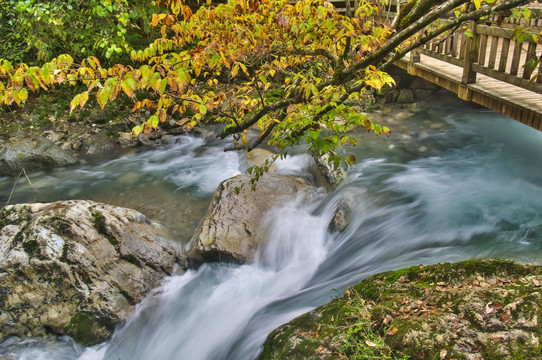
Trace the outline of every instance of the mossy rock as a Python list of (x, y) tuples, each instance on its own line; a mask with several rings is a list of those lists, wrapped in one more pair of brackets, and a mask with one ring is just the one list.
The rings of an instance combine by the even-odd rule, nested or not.
[(368, 358), (391, 359), (405, 358), (414, 359), (535, 359), (542, 358), (542, 327), (538, 324), (542, 316), (542, 267), (517, 264), (506, 260), (468, 260), (460, 263), (410, 267), (406, 269), (374, 275), (348, 290), (343, 297), (300, 317), (277, 329), (269, 335), (261, 355), (261, 359), (301, 359)]
[(107, 340), (111, 337), (115, 327), (115, 322), (119, 319), (113, 319), (109, 316), (98, 316), (85, 313), (77, 313), (70, 319), (69, 323), (64, 326), (63, 333), (71, 337), (83, 346), (92, 346)]

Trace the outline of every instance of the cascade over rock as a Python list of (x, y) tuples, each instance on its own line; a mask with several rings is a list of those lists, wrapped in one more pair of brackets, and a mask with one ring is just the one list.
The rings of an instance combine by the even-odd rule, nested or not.
[(122, 323), (134, 309), (135, 305), (166, 276), (175, 272), (178, 267), (180, 250), (174, 245), (166, 241), (160, 227), (150, 221), (142, 214), (134, 210), (86, 201), (63, 201), (59, 202), (11, 205), (0, 209), (0, 342), (11, 335), (23, 338), (42, 336), (48, 333), (69, 335), (85, 346), (103, 342), (110, 337), (117, 323)]
[(261, 221), (267, 211), (283, 201), (308, 194), (312, 187), (310, 182), (304, 178), (273, 173), (267, 173), (259, 179), (254, 189), (249, 175), (238, 175), (222, 182), (214, 193), (208, 210), (197, 229), (187, 249), (188, 258), (195, 264), (207, 261), (231, 261), (239, 263), (252, 263), (256, 249), (265, 238), (260, 228)]
[(75, 164), (79, 161), (72, 155), (63, 150), (53, 142), (41, 136), (28, 137), (12, 138), (0, 145), (0, 176), (15, 176), (19, 174), (22, 168), (27, 171), (60, 167)]

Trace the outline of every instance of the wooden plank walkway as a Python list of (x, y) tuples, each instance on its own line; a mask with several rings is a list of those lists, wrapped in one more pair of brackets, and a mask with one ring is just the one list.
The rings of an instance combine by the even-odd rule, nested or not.
[(474, 102), (519, 121), (542, 132), (542, 94), (527, 90), (481, 74), (477, 74), (476, 84), (462, 84), (463, 68), (431, 57), (422, 55), (419, 63), (411, 63), (406, 57), (395, 64), (413, 75), (421, 77), (457, 94), (462, 99)]

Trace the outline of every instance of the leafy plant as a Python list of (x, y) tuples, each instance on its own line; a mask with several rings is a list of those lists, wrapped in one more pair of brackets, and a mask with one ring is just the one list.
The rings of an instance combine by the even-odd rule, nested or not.
[(352, 323), (345, 321), (348, 325), (339, 329), (339, 333), (334, 338), (342, 342), (339, 348), (340, 352), (339, 357), (357, 360), (364, 359), (407, 360), (409, 356), (399, 356), (393, 352), (374, 328), (370, 315), (366, 307), (365, 301), (353, 290), (347, 290), (346, 295), (347, 300), (345, 305), (342, 310), (346, 313), (350, 314), (350, 317), (356, 319)]
[[(290, 146), (304, 141), (316, 155), (327, 154), (336, 167), (341, 162), (350, 164), (353, 158), (333, 151), (339, 146), (357, 143), (349, 132), (359, 126), (377, 135), (390, 133), (390, 129), (374, 123), (355, 106), (356, 100), (361, 99), (370, 91), (395, 83), (385, 71), (387, 67), (410, 51), (460, 24), (524, 4), (529, 0), (489, 0), (483, 3), (477, 1), (473, 10), (464, 5), (470, 0), (413, 0), (400, 12), (401, 23), (394, 28), (379, 22), (379, 3), (360, 1), (354, 13), (348, 17), (338, 14), (332, 4), (324, 0), (302, 0), (290, 5), (289, 0), (229, 0), (224, 4), (213, 5), (209, 1), (198, 8), (189, 6), (180, 0), (156, 0), (165, 12), (153, 14), (150, 23), (161, 35), (144, 48), (131, 51), (131, 61), (104, 68), (96, 56), (90, 56), (77, 63), (71, 55), (60, 55), (40, 67), (23, 64), (14, 65), (6, 59), (0, 61), (0, 103), (7, 105), (24, 103), (30, 90), (47, 89), (55, 84), (83, 84), (87, 89), (75, 96), (70, 103), (71, 110), (84, 106), (90, 97), (94, 95), (102, 108), (122, 94), (134, 101), (134, 112), (143, 109), (152, 112), (147, 122), (133, 129), (133, 133), (149, 132), (172, 116), (188, 129), (211, 120), (225, 124), (221, 137), (234, 136), (234, 147), (250, 150), (264, 142), (277, 147), (282, 154)], [(458, 16), (447, 25), (422, 32), (429, 25), (450, 11), (456, 11)], [(244, 133), (250, 129), (257, 129), (260, 135), (250, 143)]]
[(129, 5), (127, 0), (51, 1), (35, 0), (0, 0), (0, 51), (4, 58), (12, 62), (43, 63), (63, 53), (68, 53), (79, 59), (92, 55), (116, 62), (129, 60), (127, 55), (134, 48), (145, 46), (157, 36), (147, 25), (153, 13), (159, 10), (152, 2), (145, 0), (132, 1)]

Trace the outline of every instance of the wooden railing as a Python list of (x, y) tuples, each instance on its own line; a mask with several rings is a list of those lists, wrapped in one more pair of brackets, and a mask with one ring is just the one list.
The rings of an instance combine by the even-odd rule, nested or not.
[[(542, 44), (538, 44), (539, 32), (526, 32), (522, 36), (523, 42), (519, 43), (513, 39), (515, 31), (513, 27), (484, 25), (469, 23), (467, 29), (461, 28), (446, 36), (437, 38), (411, 53), (411, 62), (420, 61), (420, 54), (429, 56), (463, 68), (462, 82), (466, 84), (476, 83), (476, 74), (482, 74), (542, 94), (542, 61), (536, 66), (537, 59), (542, 59)], [(531, 77), (537, 72), (541, 74), (535, 81), (531, 81)], [(449, 20), (440, 20), (435, 26), (444, 25)]]

